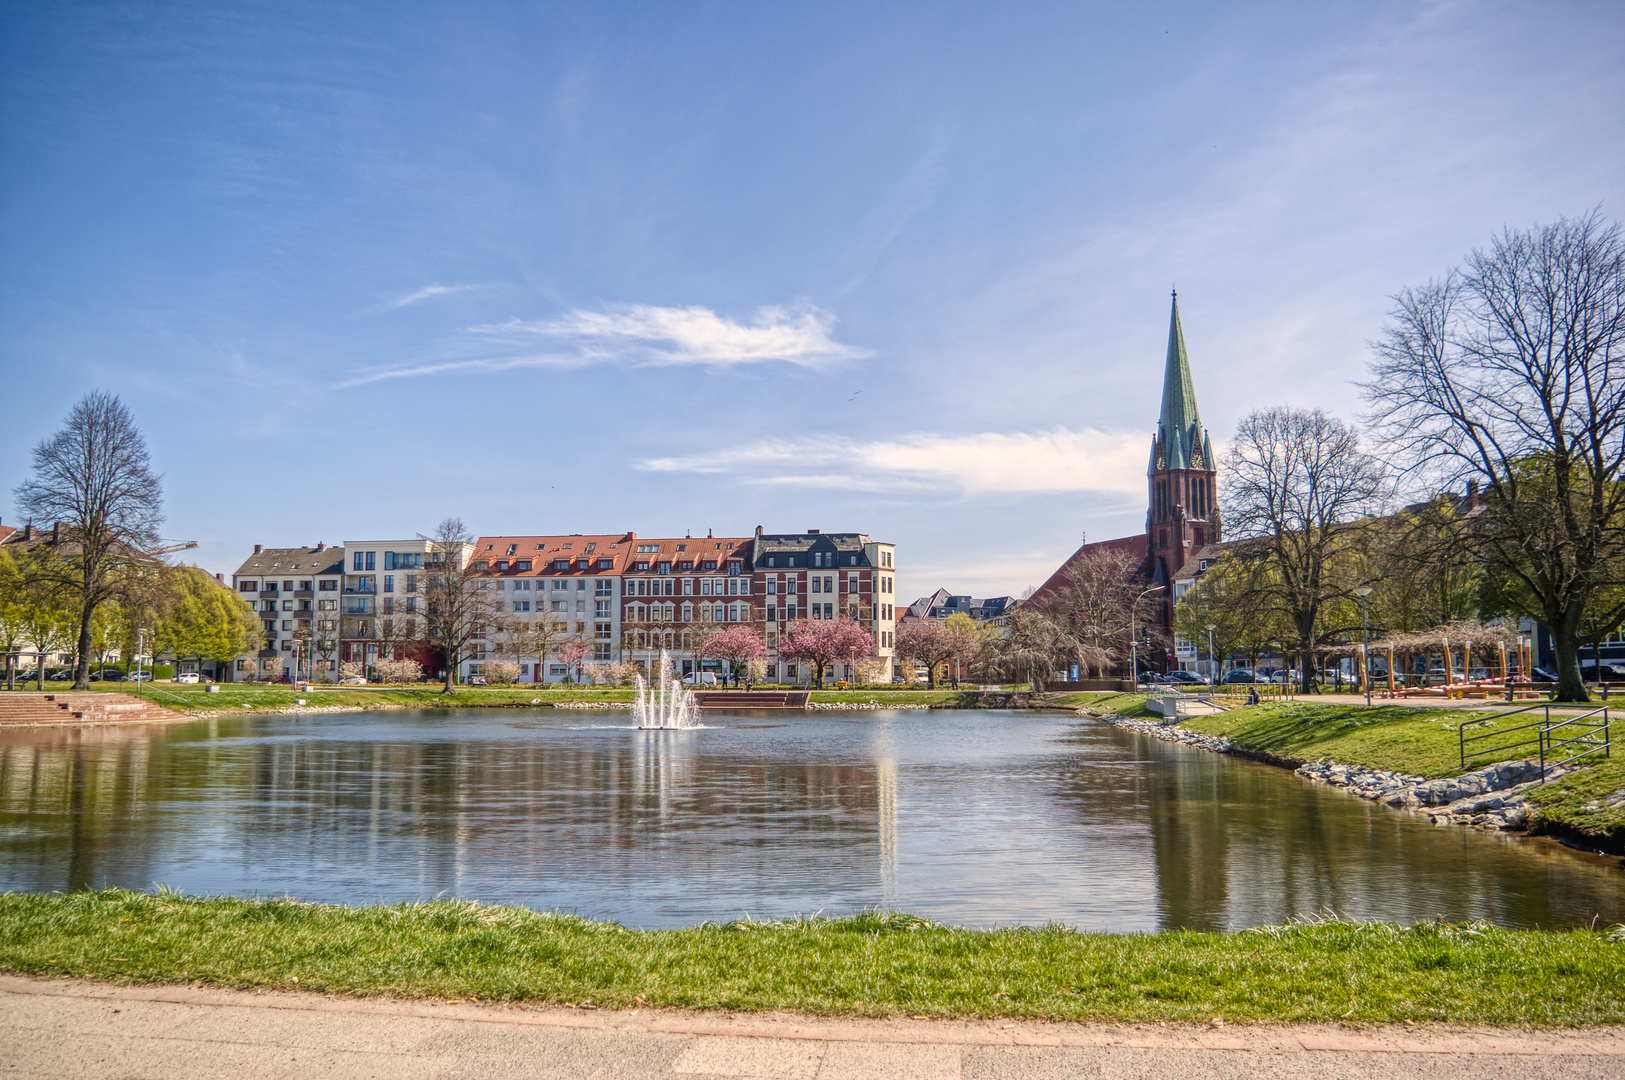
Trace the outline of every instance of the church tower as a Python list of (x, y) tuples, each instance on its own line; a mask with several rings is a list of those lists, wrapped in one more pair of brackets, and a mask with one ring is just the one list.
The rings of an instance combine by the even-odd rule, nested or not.
[(1202, 546), (1221, 541), (1221, 526), (1216, 497), (1216, 471), (1210, 439), (1200, 420), (1175, 294), (1173, 298), (1160, 418), (1153, 440), (1148, 471), (1149, 505), (1146, 528), (1149, 565), (1153, 583), (1171, 587), (1173, 576)]

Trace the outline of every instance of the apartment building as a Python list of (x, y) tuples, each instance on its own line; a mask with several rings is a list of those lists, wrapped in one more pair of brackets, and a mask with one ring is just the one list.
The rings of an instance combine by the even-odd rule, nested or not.
[[(431, 677), (439, 673), (440, 657), (421, 641), (421, 580), (435, 543), (419, 536), (411, 539), (379, 540), (349, 540), (344, 543), (342, 591), (336, 605), (339, 618), (338, 654), (341, 661), (368, 667), (381, 659), (415, 659)], [(319, 599), (317, 614), (324, 624), (329, 621), (333, 607)], [(465, 560), (471, 556), (475, 546), (464, 543), (461, 550)]]
[(344, 549), (319, 543), (313, 547), (269, 548), (256, 544), (253, 553), (232, 575), (231, 588), (259, 614), (266, 639), (259, 653), (236, 657), (229, 670), (230, 681), (247, 681), (267, 672), (300, 670), (318, 679), (333, 677), (340, 652), (339, 599), (345, 578)]
[[(779, 656), (779, 642), (786, 626), (798, 619), (828, 619), (843, 615), (862, 624), (874, 634), (876, 655), (885, 663), (884, 679), (890, 680), (895, 670), (895, 547), (860, 533), (824, 533), (817, 529), (793, 534), (765, 534), (759, 527), (752, 541), (754, 593), (761, 611), (768, 649), (769, 679), (794, 683), (808, 680), (807, 665)], [(846, 664), (837, 665), (836, 677), (850, 679), (855, 675)]]
[[(632, 555), (635, 533), (617, 534), (538, 536), (481, 536), (472, 548), (473, 570), (497, 593), (507, 630), (495, 628), (475, 639), (462, 667), (465, 678), (480, 674), (482, 665), (503, 652), (501, 635), (524, 625), (547, 624), (554, 644), (576, 640), (589, 646), (589, 661), (612, 662), (620, 659), (622, 579)], [(545, 669), (537, 656), (507, 657), (519, 664), (522, 683), (558, 682), (574, 674), (563, 663), (550, 658)]]
[[(589, 662), (630, 661), (650, 670), (666, 649), (682, 674), (719, 666), (694, 655), (703, 636), (718, 625), (746, 624), (765, 636), (770, 679), (795, 683), (811, 679), (807, 665), (778, 656), (779, 640), (789, 622), (847, 617), (869, 628), (889, 680), (895, 667), (895, 547), (860, 533), (765, 534), (759, 527), (753, 536), (646, 538), (635, 533), (483, 536), (463, 550), (467, 566), (496, 593), (503, 619), (473, 640), (459, 672), (466, 680), (498, 656), (517, 663), (524, 683), (558, 682), (575, 674), (559, 659), (517, 655), (512, 637), (526, 628), (545, 627), (551, 646), (573, 641), (587, 645)], [(415, 658), (432, 677), (441, 661), (420, 639), (420, 580), (434, 544), (419, 540), (351, 540), (338, 547), (265, 549), (259, 545), (233, 576), (233, 588), (261, 612), (269, 642), (260, 656), (238, 658), (239, 677), (254, 677), (248, 661), (286, 657), (285, 668), (318, 680), (336, 677), (340, 662), (369, 666), (392, 655)], [(854, 676), (843, 663), (833, 674), (841, 679)]]
[(693, 655), (703, 636), (714, 626), (740, 622), (762, 629), (763, 615), (754, 598), (750, 537), (644, 538), (631, 533), (632, 554), (625, 572), (621, 616), (621, 658), (652, 671), (662, 650), (669, 652), (681, 674), (716, 665)]

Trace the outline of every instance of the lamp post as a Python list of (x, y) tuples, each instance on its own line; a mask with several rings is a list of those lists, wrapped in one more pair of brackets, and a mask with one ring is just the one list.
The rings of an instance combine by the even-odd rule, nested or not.
[(1361, 682), (1364, 690), (1367, 706), (1371, 704), (1368, 627), (1368, 615), (1367, 598), (1373, 590), (1369, 587), (1360, 587), (1351, 591), (1360, 598), (1362, 617), (1362, 663)]
[(1213, 685), (1217, 687), (1219, 671), (1217, 659), (1215, 655), (1213, 634), (1217, 624), (1210, 623), (1205, 625), (1208, 633), (1209, 643), (1209, 659), (1213, 669)]
[(1163, 589), (1162, 585), (1154, 585), (1140, 592), (1131, 606), (1131, 678), (1135, 685), (1139, 684), (1139, 677), (1137, 654), (1137, 638), (1136, 617), (1137, 605), (1146, 596), (1153, 592)]
[(145, 650), (145, 643), (148, 630), (144, 628), (137, 628), (136, 660), (137, 662), (137, 678), (135, 681), (139, 684), (141, 681), (140, 676), (142, 669), (142, 661)]

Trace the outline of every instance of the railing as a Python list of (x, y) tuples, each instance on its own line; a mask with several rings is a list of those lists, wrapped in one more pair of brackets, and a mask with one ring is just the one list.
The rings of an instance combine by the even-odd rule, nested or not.
[[(1567, 757), (1552, 763), (1551, 768), (1558, 768), (1599, 751), (1606, 757), (1612, 756), (1607, 706), (1551, 725), (1542, 730), (1542, 765), (1544, 778), (1547, 759), (1556, 756), (1560, 749), (1582, 748)], [(1565, 728), (1571, 729), (1564, 738), (1554, 740), (1554, 734)], [(1581, 723), (1600, 714), (1603, 719), (1587, 724)]]
[[(1573, 716), (1562, 716), (1554, 722), (1549, 703), (1509, 711), (1498, 716), (1468, 721), (1458, 725), (1460, 767), (1465, 770), (1469, 760), (1476, 760), (1492, 754), (1534, 747), (1539, 760), (1542, 780), (1546, 778), (1549, 769), (1560, 767), (1599, 751), (1606, 757), (1611, 755), (1608, 708), (1604, 706)], [(1466, 729), (1480, 725), (1498, 723), (1509, 715), (1538, 713), (1541, 717), (1528, 723), (1467, 736)], [(1495, 746), (1477, 745), (1495, 739), (1505, 739), (1520, 732), (1530, 732), (1527, 736)], [(1552, 760), (1560, 750), (1581, 748), (1560, 760)], [(1561, 733), (1568, 737), (1554, 738), (1554, 733)]]

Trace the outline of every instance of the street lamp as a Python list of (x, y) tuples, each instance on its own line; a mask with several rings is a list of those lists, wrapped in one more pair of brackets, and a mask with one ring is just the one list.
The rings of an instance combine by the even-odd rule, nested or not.
[(1131, 678), (1135, 685), (1139, 684), (1139, 677), (1137, 654), (1137, 640), (1136, 617), (1137, 605), (1143, 598), (1153, 592), (1161, 590), (1165, 587), (1155, 584), (1139, 593), (1131, 607)]
[(137, 628), (137, 635), (136, 654), (135, 658), (137, 662), (137, 678), (135, 681), (139, 684), (141, 681), (140, 676), (142, 669), (142, 661), (145, 650), (145, 642), (148, 630), (144, 628)]
[(1218, 662), (1215, 654), (1213, 636), (1216, 624), (1209, 623), (1205, 625), (1208, 632), (1209, 644), (1209, 660), (1213, 667), (1213, 685), (1218, 686)]
[(1367, 598), (1373, 590), (1369, 587), (1360, 587), (1352, 590), (1355, 595), (1359, 597), (1361, 603), (1362, 619), (1362, 676), (1361, 680), (1365, 695), (1367, 706), (1371, 704), (1368, 628), (1368, 617)]

